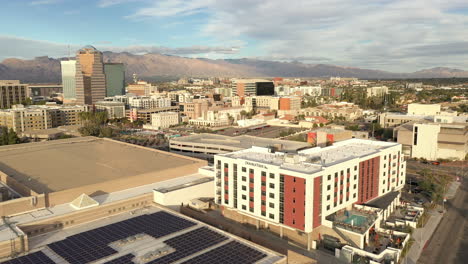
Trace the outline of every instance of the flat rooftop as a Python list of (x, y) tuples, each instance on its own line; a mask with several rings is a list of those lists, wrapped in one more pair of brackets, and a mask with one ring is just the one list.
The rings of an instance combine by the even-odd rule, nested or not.
[[(195, 159), (152, 149), (111, 140), (92, 137), (84, 137), (43, 142), (4, 146), (0, 147), (0, 170), (29, 188), (38, 193), (53, 192), (89, 185), (142, 174), (156, 172), (199, 162)], [(156, 175), (163, 180), (168, 179), (168, 175)], [(155, 182), (159, 181), (156, 177)]]
[(131, 214), (122, 214), (66, 229), (31, 238), (30, 245), (34, 252), (24, 255), (5, 263), (13, 264), (20, 263), (142, 263), (240, 263), (247, 264), (252, 263), (265, 264), (276, 263), (284, 260), (285, 256), (259, 246), (177, 213), (153, 206), (149, 208), (136, 210)]
[(254, 147), (240, 151), (224, 154), (222, 155), (227, 157), (248, 160), (266, 164), (279, 166), (283, 169), (305, 173), (314, 173), (320, 171), (324, 167), (328, 167), (345, 161), (370, 155), (379, 152), (380, 150), (398, 145), (398, 143), (385, 142), (360, 139), (350, 139), (335, 143), (331, 146), (322, 148), (318, 147), (307, 149), (300, 151), (296, 154), (290, 154), (282, 152), (271, 152), (265, 148)]
[(282, 145), (283, 150), (288, 151), (297, 151), (297, 150), (310, 147), (310, 144), (303, 142), (273, 139), (252, 136), (244, 135), (237, 136), (233, 137), (229, 136), (214, 134), (202, 133), (204, 134), (198, 134), (182, 137), (175, 138), (171, 139), (171, 143), (176, 143), (181, 142), (199, 144), (208, 144), (215, 145), (228, 146), (239, 149), (247, 149), (253, 146), (264, 147), (274, 146), (272, 145), (278, 144)]

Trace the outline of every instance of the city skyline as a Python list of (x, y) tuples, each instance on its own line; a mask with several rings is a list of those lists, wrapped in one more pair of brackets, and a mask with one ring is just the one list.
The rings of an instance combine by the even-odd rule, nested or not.
[(281, 1), (269, 1), (267, 5), (260, 1), (220, 1), (204, 0), (182, 1), (110, 0), (76, 2), (68, 0), (37, 0), (33, 1), (10, 1), (2, 3), (6, 19), (11, 22), (0, 25), (0, 60), (12, 57), (29, 59), (38, 56), (62, 57), (74, 54), (76, 50), (88, 44), (95, 45), (100, 51), (129, 52), (135, 54), (156, 53), (216, 59), (239, 58), (254, 58), (283, 61), (297, 61), (314, 64), (318, 63), (402, 72), (442, 66), (467, 70), (468, 44), (464, 38), (468, 33), (468, 3), (456, 0), (450, 1), (375, 1), (371, 4), (361, 1), (336, 1), (324, 3), (313, 1), (299, 1), (292, 3)]

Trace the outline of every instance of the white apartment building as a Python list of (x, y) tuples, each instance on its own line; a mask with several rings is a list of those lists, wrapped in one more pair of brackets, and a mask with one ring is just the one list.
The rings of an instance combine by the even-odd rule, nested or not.
[(129, 97), (129, 105), (131, 108), (146, 109), (169, 107), (171, 106), (171, 100), (170, 98), (155, 96), (139, 96), (135, 97)]
[(385, 95), (389, 93), (388, 91), (388, 87), (384, 86), (378, 86), (376, 87), (371, 87), (367, 88), (367, 97), (378, 96), (380, 97)]
[(322, 92), (322, 87), (320, 86), (293, 86), (295, 87), (287, 86), (277, 86), (279, 87), (275, 87), (275, 95), (281, 96), (298, 95), (305, 95), (307, 94), (311, 96), (320, 96)]
[(179, 113), (175, 112), (164, 112), (160, 113), (155, 113), (151, 114), (151, 124), (149, 125), (144, 125), (143, 128), (148, 129), (158, 130), (166, 128), (168, 128), (173, 125), (176, 125), (180, 123)]
[[(317, 147), (299, 151), (295, 154), (275, 151), (271, 148), (254, 147), (239, 151), (215, 156), (216, 183), (215, 188), (215, 202), (225, 208), (265, 224), (309, 234), (316, 240), (319, 236), (315, 229), (324, 226), (333, 229), (335, 224), (331, 219), (339, 211), (347, 210), (351, 212), (356, 204), (365, 204), (385, 195), (396, 195), (404, 187), (406, 174), (406, 164), (403, 157), (401, 144), (359, 139), (351, 139), (335, 143), (333, 146), (323, 148)], [(361, 232), (366, 233), (371, 226), (366, 226)], [(373, 219), (369, 218), (368, 224)]]

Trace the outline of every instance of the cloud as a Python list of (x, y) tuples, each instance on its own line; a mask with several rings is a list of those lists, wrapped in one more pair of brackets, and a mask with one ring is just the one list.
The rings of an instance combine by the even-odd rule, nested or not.
[(98, 6), (102, 8), (104, 8), (109, 7), (126, 3), (131, 2), (135, 2), (140, 0), (101, 0), (99, 1), (98, 2)]
[(62, 0), (38, 0), (30, 2), (30, 5), (38, 6), (39, 5), (49, 5), (56, 4), (62, 2)]
[[(74, 44), (70, 45), (59, 43), (8, 36), (4, 36), (0, 35), (0, 60), (13, 57), (30, 59), (39, 56), (46, 56), (58, 58), (68, 56), (69, 50), (71, 56), (74, 56), (75, 52), (83, 46)], [(102, 41), (93, 43), (100, 51), (127, 52), (134, 54), (159, 53), (173, 55), (194, 56), (202, 54), (206, 55), (213, 54), (235, 54), (239, 52), (239, 47), (198, 46), (178, 47), (174, 48), (150, 45), (114, 46), (110, 46), (111, 42), (109, 41)]]
[(181, 0), (160, 0), (138, 9), (126, 17), (133, 18), (154, 18), (181, 17), (202, 13), (206, 19), (198, 34), (226, 43), (238, 39), (247, 39), (250, 46), (254, 45), (260, 57), (296, 58), (313, 63), (315, 59), (326, 58), (328, 63), (349, 66), (376, 68), (397, 71), (416, 70), (419, 66), (435, 65), (433, 66), (462, 65), (468, 69), (468, 54), (463, 46), (468, 35), (468, 14), (460, 10), (468, 10), (468, 0), (376, 0), (372, 1), (356, 0), (298, 0), (294, 1), (274, 0), (194, 0), (189, 2)]

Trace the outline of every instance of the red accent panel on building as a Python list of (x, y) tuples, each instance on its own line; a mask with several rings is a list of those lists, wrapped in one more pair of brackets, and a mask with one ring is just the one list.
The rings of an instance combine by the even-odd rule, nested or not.
[(322, 176), (314, 178), (313, 207), (313, 228), (315, 228), (321, 225), (321, 208), (322, 190), (321, 186), (322, 180)]
[(249, 207), (252, 208), (254, 207), (254, 202), (249, 202)]
[(264, 211), (262, 212), (266, 211), (266, 206), (264, 205), (261, 206), (261, 211)]
[(249, 197), (254, 197), (254, 193), (253, 192), (249, 192)]
[(262, 194), (261, 199), (262, 201), (266, 201), (266, 196), (263, 196)]
[(261, 186), (261, 191), (266, 191), (266, 186)]
[(297, 177), (292, 176), (284, 175), (284, 224), (288, 226), (302, 230), (304, 230), (305, 218), (304, 216), (305, 212), (305, 183), (305, 179)]
[(376, 157), (371, 159), (360, 162), (359, 167), (359, 178), (358, 195), (358, 199), (357, 203), (360, 204), (365, 203), (370, 200), (378, 196), (379, 180), (379, 171), (380, 157)]
[(249, 187), (251, 188), (254, 188), (254, 183), (249, 183)]

